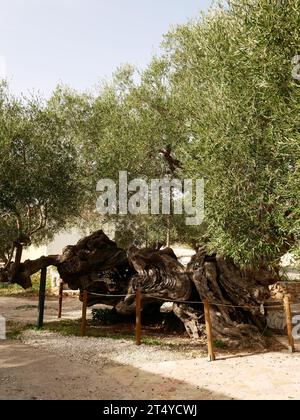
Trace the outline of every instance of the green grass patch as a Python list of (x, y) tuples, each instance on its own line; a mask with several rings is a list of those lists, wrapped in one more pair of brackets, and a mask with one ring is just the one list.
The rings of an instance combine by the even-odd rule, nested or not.
[[(40, 274), (38, 273), (34, 275), (33, 275), (31, 279), (32, 281), (32, 287), (29, 289), (25, 290), (20, 286), (15, 284), (1, 283), (0, 284), (0, 297), (26, 297), (37, 296), (39, 292), (40, 280)], [(47, 277), (46, 288), (46, 292), (49, 293), (51, 292), (51, 281), (50, 277)]]
[[(47, 323), (42, 330), (37, 331), (46, 331), (59, 334), (63, 336), (81, 337), (81, 320), (61, 320), (63, 321), (58, 321)], [(86, 337), (105, 338), (109, 338), (118, 340), (123, 339), (134, 339), (134, 333), (130, 331), (119, 332), (107, 331), (100, 328), (92, 325), (88, 325)]]
[(6, 335), (7, 339), (13, 340), (17, 340), (21, 338), (21, 334), (25, 331), (32, 328), (34, 326), (30, 325), (27, 325), (10, 322), (8, 322), (7, 326), (7, 330)]
[(143, 337), (142, 338), (142, 344), (144, 344), (150, 346), (170, 346), (174, 347), (177, 345), (174, 343), (168, 343), (163, 341), (162, 339), (145, 336)]
[[(53, 333), (61, 335), (63, 337), (81, 337), (81, 319), (77, 320), (67, 320), (55, 321), (45, 324), (43, 329), (39, 329), (34, 325), (30, 324), (30, 325), (17, 324), (10, 322), (8, 326), (8, 339), (20, 339), (23, 332), (28, 331), (33, 331), (42, 335), (45, 333)], [(185, 351), (186, 352), (195, 351), (200, 352), (203, 346), (199, 343), (192, 343), (187, 339), (178, 341), (177, 337), (173, 339), (169, 336), (158, 336), (158, 333), (147, 331), (143, 331), (142, 338), (142, 344), (146, 346), (155, 346), (179, 352)], [(111, 326), (95, 326), (91, 323), (88, 323), (86, 333), (86, 337), (100, 338), (106, 338), (118, 341), (119, 340), (125, 340), (132, 343), (135, 343), (135, 334), (134, 325), (123, 324), (119, 324), (115, 327)]]
[[(59, 334), (63, 336), (74, 337), (81, 337), (81, 320), (63, 320), (61, 321), (57, 321), (45, 324), (44, 328), (41, 330), (37, 330), (35, 327), (29, 326), (23, 329), (23, 331), (27, 329), (43, 332), (48, 332), (55, 333)], [(119, 331), (107, 330), (100, 327), (96, 327), (92, 325), (88, 325), (86, 335), (87, 337), (102, 338), (107, 338), (115, 340), (122, 340), (135, 341), (135, 335), (134, 328), (131, 330), (125, 330)], [(142, 344), (153, 346), (164, 346), (179, 347), (180, 345), (179, 343), (175, 343), (167, 342), (163, 339), (157, 337), (153, 337), (145, 334), (142, 338)]]
[[(101, 338), (106, 338), (116, 340), (127, 340), (135, 343), (135, 331), (133, 325), (127, 329), (122, 327), (122, 325), (118, 325), (116, 328), (120, 327), (120, 331), (114, 331), (114, 327), (109, 328), (105, 327), (98, 327), (91, 324), (87, 325), (86, 337)], [(172, 341), (172, 337), (161, 337), (150, 335), (149, 332), (143, 332), (142, 337), (142, 344), (148, 346), (155, 346), (166, 347), (175, 351), (185, 351), (189, 349), (189, 346), (193, 350), (199, 346), (188, 342), (176, 342), (176, 340)], [(59, 334), (63, 336), (74, 337), (81, 337), (81, 320), (64, 320), (48, 323), (45, 325), (44, 329), (38, 331), (45, 331)]]

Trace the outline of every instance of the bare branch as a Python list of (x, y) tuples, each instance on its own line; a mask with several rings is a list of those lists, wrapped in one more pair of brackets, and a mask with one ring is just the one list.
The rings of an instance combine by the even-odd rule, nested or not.
[(29, 233), (29, 236), (31, 236), (33, 235), (42, 229), (43, 229), (46, 227), (47, 221), (47, 211), (46, 206), (40, 206), (39, 209), (40, 216), (39, 221), (39, 225), (33, 230)]

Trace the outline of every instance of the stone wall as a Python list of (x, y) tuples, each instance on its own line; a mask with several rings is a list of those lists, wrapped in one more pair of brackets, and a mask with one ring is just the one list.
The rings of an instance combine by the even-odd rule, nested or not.
[(288, 295), (293, 303), (300, 303), (300, 282), (287, 282), (285, 283), (278, 283), (274, 285), (270, 286), (271, 298), (271, 300), (280, 301), (282, 301), (286, 295)]
[(290, 297), (292, 304), (292, 313), (293, 317), (300, 315), (300, 282), (289, 283), (278, 283), (270, 287), (271, 295), (271, 300), (265, 305), (267, 322), (268, 327), (275, 332), (283, 334), (286, 334), (286, 318), (284, 309), (283, 304), (283, 300), (286, 295)]

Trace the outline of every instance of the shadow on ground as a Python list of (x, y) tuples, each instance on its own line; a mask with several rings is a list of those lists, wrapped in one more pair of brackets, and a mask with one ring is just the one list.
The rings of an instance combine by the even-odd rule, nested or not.
[(0, 400), (96, 400), (138, 400), (149, 399), (174, 400), (178, 399), (189, 400), (203, 400), (230, 399), (230, 397), (192, 386), (185, 382), (178, 380), (164, 377), (160, 375), (147, 372), (132, 366), (113, 363), (107, 359), (107, 366), (98, 369), (87, 363), (70, 361), (66, 358), (54, 355), (14, 341), (7, 341), (0, 344)]

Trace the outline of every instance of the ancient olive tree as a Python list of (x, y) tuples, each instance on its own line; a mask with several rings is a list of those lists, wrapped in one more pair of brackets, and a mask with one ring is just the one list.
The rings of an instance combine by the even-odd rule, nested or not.
[[(299, 173), (300, 151), (299, 119), (300, 89), (294, 74), (292, 60), (299, 48), (299, 1), (235, 0), (186, 25), (181, 26), (166, 36), (164, 57), (156, 58), (141, 76), (141, 83), (134, 84), (131, 67), (119, 71), (113, 84), (105, 87), (96, 97), (86, 98), (58, 95), (49, 107), (42, 107), (36, 101), (24, 103), (6, 97), (5, 89), (1, 91), (1, 190), (0, 207), (2, 224), (0, 234), (4, 238), (9, 234), (14, 240), (2, 243), (0, 251), (6, 262), (5, 277), (26, 285), (41, 265), (55, 265), (64, 281), (72, 287), (110, 295), (108, 299), (91, 295), (89, 304), (100, 302), (113, 304), (120, 313), (134, 312), (133, 294), (138, 287), (142, 289), (144, 310), (165, 300), (180, 300), (174, 306), (174, 312), (183, 321), (189, 334), (195, 337), (203, 332), (203, 311), (199, 302), (210, 299), (215, 337), (240, 342), (260, 341), (264, 323), (262, 305), (269, 297), (268, 286), (278, 278), (278, 263), (281, 256), (299, 242)], [(65, 250), (62, 255), (19, 264), (21, 249), (40, 233), (45, 236), (62, 227), (80, 208), (80, 186), (75, 181), (86, 177), (76, 177), (81, 166), (94, 188), (100, 177), (118, 178), (119, 170), (127, 170), (130, 178), (158, 178), (167, 174), (182, 178), (205, 178), (206, 225), (193, 232), (193, 243), (204, 243), (186, 269), (179, 264), (172, 250), (120, 248), (99, 231)], [(70, 141), (69, 130), (74, 113), (80, 115), (75, 144)], [(130, 233), (139, 232), (152, 224), (142, 217), (134, 223)], [(171, 218), (179, 238), (185, 230), (181, 219)], [(119, 224), (125, 239), (129, 219), (125, 216)], [(151, 238), (163, 225), (160, 220), (151, 227)], [(119, 293), (128, 295), (125, 299), (118, 298)], [(14, 250), (17, 258), (11, 263)]]
[[(169, 150), (176, 151), (176, 173), (185, 178), (204, 178), (206, 182), (206, 229), (205, 236), (206, 250), (201, 249), (189, 267), (191, 279), (201, 299), (208, 298), (214, 303), (213, 314), (216, 333), (238, 337), (254, 335), (249, 323), (261, 329), (263, 325), (263, 317), (260, 311), (261, 304), (268, 299), (268, 285), (279, 279), (277, 270), (280, 257), (298, 243), (299, 237), (299, 98), (299, 87), (292, 75), (293, 67), (292, 61), (299, 44), (299, 1), (278, 2), (237, 0), (212, 12), (198, 21), (180, 27), (166, 38), (166, 53), (162, 60), (155, 59), (142, 78), (142, 82), (138, 87), (129, 82), (118, 97), (118, 133), (113, 139), (121, 155), (114, 156), (104, 152), (102, 165), (111, 155), (110, 171), (118, 168), (127, 169), (135, 175), (157, 176), (161, 169), (163, 158), (170, 155)], [(140, 270), (139, 274), (144, 281), (145, 291), (155, 271), (153, 260), (146, 270)], [(157, 295), (162, 282), (155, 281)], [(168, 169), (174, 169), (171, 162)]]

